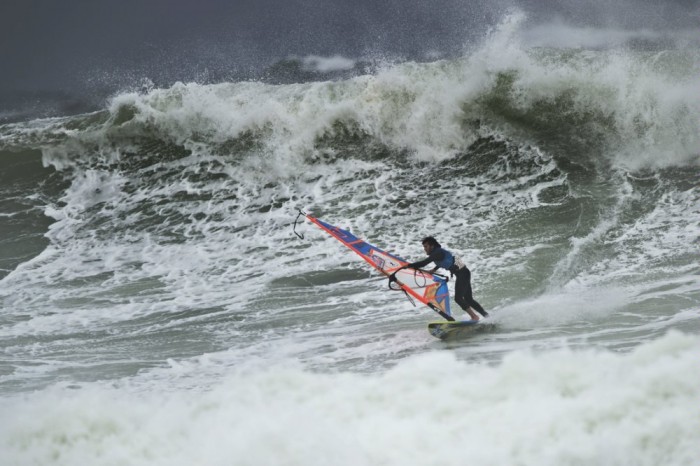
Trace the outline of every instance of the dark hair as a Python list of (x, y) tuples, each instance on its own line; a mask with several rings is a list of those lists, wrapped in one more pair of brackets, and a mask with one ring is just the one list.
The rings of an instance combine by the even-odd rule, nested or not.
[(426, 243), (435, 247), (440, 248), (441, 246), (435, 238), (431, 236), (429, 236), (422, 239), (421, 243), (425, 245)]

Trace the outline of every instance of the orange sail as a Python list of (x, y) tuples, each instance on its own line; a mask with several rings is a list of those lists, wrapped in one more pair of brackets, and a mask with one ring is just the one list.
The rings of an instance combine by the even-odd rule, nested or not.
[(306, 213), (299, 212), (313, 223), (356, 253), (377, 270), (388, 276), (394, 274), (396, 284), (408, 295), (428, 306), (447, 320), (454, 321), (450, 311), (449, 292), (447, 284), (447, 279), (440, 276), (423, 270), (405, 269), (399, 269), (408, 264), (406, 260), (386, 252), (379, 248), (355, 236), (348, 231), (329, 224)]

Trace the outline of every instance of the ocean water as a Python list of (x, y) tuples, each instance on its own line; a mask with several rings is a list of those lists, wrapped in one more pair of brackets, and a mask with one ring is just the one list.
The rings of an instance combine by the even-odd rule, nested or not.
[[(116, 94), (100, 111), (45, 119), (25, 119), (0, 126), (0, 455), (6, 465), (327, 465), (477, 464), (482, 465), (688, 465), (699, 464), (700, 410), (700, 51), (693, 47), (556, 47), (551, 44), (527, 45), (518, 34), (523, 19), (513, 14), (460, 57), (426, 62), (399, 61), (339, 79), (272, 84), (259, 81), (188, 83)], [(291, 231), (298, 208), (410, 260), (424, 258), (419, 239), (430, 234), (463, 258), (473, 272), (474, 297), (490, 312), (493, 330), (443, 343), (427, 334), (427, 323), (438, 318), (428, 308), (414, 307), (357, 257), (308, 222), (297, 227), (304, 240)], [(296, 63), (307, 72), (353, 69), (350, 58), (310, 56)]]

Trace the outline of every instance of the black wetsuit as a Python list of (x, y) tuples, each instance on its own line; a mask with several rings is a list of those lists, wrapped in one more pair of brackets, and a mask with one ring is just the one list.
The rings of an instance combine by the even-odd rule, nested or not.
[(477, 301), (472, 297), (471, 274), (468, 268), (465, 266), (452, 273), (456, 276), (455, 289), (455, 301), (465, 312), (468, 307), (472, 307), (474, 309), (480, 314), (485, 317), (489, 315)]
[[(469, 270), (466, 266), (459, 268), (453, 258), (452, 265), (446, 268), (456, 277), (455, 288), (455, 301), (465, 312), (470, 306), (484, 317), (489, 315), (477, 301), (472, 297), (471, 274)], [(440, 247), (434, 248), (426, 259), (406, 265), (407, 268), (419, 269), (425, 266), (432, 262), (439, 266), (446, 259), (445, 255), (446, 251)]]

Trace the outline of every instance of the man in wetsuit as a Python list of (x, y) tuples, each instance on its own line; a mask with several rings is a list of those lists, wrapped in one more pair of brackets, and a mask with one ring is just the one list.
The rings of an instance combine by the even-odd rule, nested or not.
[(455, 300), (462, 309), (467, 312), (472, 320), (479, 320), (478, 316), (473, 312), (476, 310), (485, 318), (489, 315), (477, 301), (472, 297), (471, 278), (471, 273), (459, 257), (455, 256), (440, 245), (434, 237), (426, 237), (421, 241), (428, 258), (407, 265), (401, 268), (408, 268), (419, 269), (427, 265), (432, 262), (437, 266), (431, 271), (433, 272), (439, 268), (449, 270), (453, 276), (456, 276), (455, 291)]

